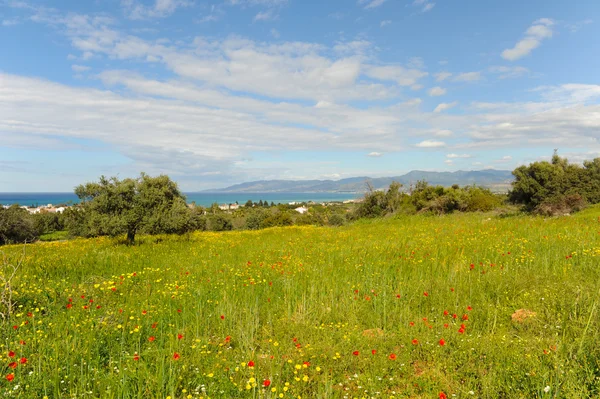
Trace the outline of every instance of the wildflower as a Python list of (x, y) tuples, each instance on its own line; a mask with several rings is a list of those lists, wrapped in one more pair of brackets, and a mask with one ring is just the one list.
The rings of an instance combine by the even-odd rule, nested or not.
[(439, 399), (447, 399), (447, 395), (443, 392), (440, 392), (439, 395)]
[(135, 361), (139, 361), (140, 357), (137, 353), (135, 353), (133, 359)]
[(471, 306), (467, 306), (467, 311), (471, 311), (472, 309), (472, 307)]
[(266, 378), (263, 382), (263, 386), (265, 387), (269, 387), (271, 385), (271, 381), (267, 379)]
[(184, 336), (182, 334), (178, 334), (177, 337), (179, 340), (183, 339)]
[(15, 352), (11, 351), (9, 351), (8, 354), (9, 357), (15, 357)]
[(371, 351), (372, 355), (374, 355), (378, 352), (374, 349)]
[(5, 377), (7, 381), (8, 380), (10, 382), (14, 380), (14, 374), (11, 373), (9, 374)]
[(18, 365), (17, 362), (11, 362), (8, 366), (9, 368), (16, 369)]
[(155, 337), (154, 336), (150, 336), (148, 339), (149, 342), (151, 342), (155, 341)]
[(22, 364), (26, 364), (27, 363), (27, 359), (28, 358), (22, 357), (19, 362)]
[(67, 309), (71, 309), (72, 308), (72, 304), (70, 303), (69, 302), (66, 306)]
[(465, 321), (468, 320), (468, 315), (467, 314), (463, 314), (462, 319), (463, 320)]
[(353, 354), (354, 356), (358, 356), (359, 355), (359, 351), (354, 351)]
[(392, 360), (396, 360), (396, 354), (392, 353), (389, 355), (389, 359)]
[(221, 320), (224, 320), (226, 318), (224, 317), (226, 316), (222, 315), (220, 316)]
[(443, 338), (439, 340), (439, 344), (440, 346), (444, 346), (446, 343), (444, 339)]
[(413, 345), (418, 345), (419, 343), (420, 342), (416, 339), (414, 339), (411, 341)]
[(547, 386), (542, 390), (546, 393), (550, 392), (551, 389), (550, 386)]
[(173, 359), (176, 360), (180, 359), (180, 354), (176, 352), (173, 354)]
[(252, 368), (256, 365), (255, 364), (251, 359), (247, 364), (248, 367)]
[(429, 293), (425, 291), (423, 294), (426, 298), (427, 297), (429, 296)]
[(444, 310), (443, 314), (444, 316), (448, 316), (449, 315), (449, 311), (448, 310)]
[(151, 327), (151, 328), (156, 329), (158, 323), (153, 323)]

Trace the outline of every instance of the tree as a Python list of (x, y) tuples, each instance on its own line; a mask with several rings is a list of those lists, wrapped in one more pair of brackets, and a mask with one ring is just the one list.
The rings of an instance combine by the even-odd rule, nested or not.
[(512, 171), (515, 177), (509, 197), (512, 202), (524, 205), (527, 209), (546, 214), (564, 213), (582, 208), (587, 203), (600, 203), (600, 158), (584, 162), (584, 167), (574, 164), (570, 164), (566, 158), (559, 157), (555, 149), (551, 162), (535, 162), (527, 166), (521, 166)]
[(16, 205), (14, 205), (6, 209), (0, 207), (0, 245), (7, 244), (16, 243), (31, 242), (38, 238), (38, 234), (33, 217), (27, 210), (23, 209)]
[(90, 236), (108, 235), (114, 236), (126, 233), (128, 242), (133, 243), (137, 233), (157, 234), (164, 233), (176, 233), (180, 234), (193, 229), (191, 213), (185, 202), (185, 196), (181, 193), (176, 184), (166, 175), (151, 177), (143, 173), (137, 178), (120, 180), (116, 177), (108, 178), (102, 176), (98, 182), (92, 182), (76, 187), (75, 192), (82, 202), (81, 206), (84, 226), (82, 230), (83, 235)]

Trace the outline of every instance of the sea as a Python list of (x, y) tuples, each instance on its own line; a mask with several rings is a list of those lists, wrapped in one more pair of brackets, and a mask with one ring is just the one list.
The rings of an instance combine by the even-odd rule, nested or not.
[[(222, 193), (190, 192), (185, 194), (188, 204), (193, 202), (197, 205), (207, 207), (215, 203), (220, 204), (230, 204), (238, 202), (241, 206), (249, 200), (256, 202), (263, 201), (272, 202), (276, 204), (282, 204), (305, 202), (313, 201), (318, 203), (351, 200), (361, 198), (364, 194), (356, 193)], [(30, 206), (34, 207), (51, 204), (55, 205), (64, 204), (75, 204), (79, 202), (78, 197), (73, 193), (65, 192), (67, 193), (0, 193), (0, 205), (8, 205), (17, 204), (23, 206)]]

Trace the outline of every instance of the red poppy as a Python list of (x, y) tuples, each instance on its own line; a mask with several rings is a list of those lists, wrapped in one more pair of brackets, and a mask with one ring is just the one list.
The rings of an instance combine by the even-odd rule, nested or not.
[(225, 339), (225, 342), (228, 343), (231, 341), (231, 337), (229, 336), (228, 335)]
[(396, 294), (396, 298), (401, 298), (401, 295), (400, 294)]
[(139, 361), (140, 358), (138, 354), (136, 354), (138, 353), (134, 354), (133, 360), (135, 361)]
[(9, 368), (16, 369), (18, 365), (17, 362), (11, 362), (8, 366)]
[(466, 320), (464, 321), (468, 320), (468, 315), (467, 314), (463, 314), (462, 319), (462, 320)]
[(147, 313), (147, 310), (143, 310), (142, 313), (144, 315), (148, 314)]
[(467, 308), (467, 311), (471, 311), (472, 309), (471, 305), (470, 307), (469, 305)]
[(413, 345), (418, 345), (419, 343), (420, 342), (416, 339), (414, 339), (411, 341)]
[(255, 363), (251, 360), (250, 360), (247, 365), (249, 367), (254, 367), (255, 365)]
[(150, 336), (148, 339), (149, 342), (151, 342), (155, 341), (155, 337), (154, 336)]
[(448, 310), (444, 310), (443, 314), (444, 316), (448, 316), (449, 315), (449, 311)]
[(27, 359), (28, 358), (22, 357), (19, 362), (22, 364), (26, 364), (27, 363)]
[(449, 326), (450, 325), (446, 323), (445, 325), (444, 323), (444, 328), (448, 328)]
[(19, 343), (21, 345), (26, 345), (26, 342), (24, 340), (20, 340)]
[(415, 325), (415, 323), (411, 321), (410, 323), (409, 321), (409, 326), (411, 326), (411, 327)]
[(222, 315), (220, 317), (223, 321), (225, 317), (226, 316)]
[(183, 335), (182, 334), (178, 334), (177, 337), (179, 340), (183, 339)]
[(307, 367), (311, 366), (310, 365), (310, 362), (306, 361), (304, 361), (303, 364), (304, 365)]
[(15, 352), (11, 351), (9, 351), (8, 354), (9, 357), (15, 357)]
[(389, 355), (389, 359), (392, 360), (396, 360), (396, 354), (392, 353)]
[(440, 392), (439, 397), (439, 399), (447, 399), (447, 395), (443, 392)]
[(371, 351), (372, 355), (374, 355), (378, 352), (374, 349)]
[(156, 328), (158, 323), (153, 323), (151, 327), (151, 328), (155, 329)]
[(359, 356), (359, 351), (354, 351), (353, 354), (355, 356)]
[(269, 387), (271, 385), (271, 381), (267, 379), (266, 378), (263, 382), (263, 386), (265, 387)]
[(423, 294), (426, 298), (427, 297), (429, 296), (428, 292), (424, 292)]
[(460, 329), (459, 327), (458, 333), (463, 334), (465, 332), (465, 328), (461, 327)]
[(102, 306), (98, 305), (97, 304), (96, 309), (100, 309), (101, 307)]
[(176, 360), (180, 359), (180, 354), (176, 352), (173, 354), (173, 359)]
[(177, 309), (177, 312), (180, 313), (183, 311), (181, 309)]
[(440, 346), (444, 346), (446, 343), (444, 339), (443, 338), (439, 340), (439, 344)]
[(453, 314), (452, 317), (455, 319), (458, 317), (457, 314)]
[(66, 306), (67, 309), (71, 309), (72, 308), (72, 304), (70, 303), (69, 302)]
[(5, 377), (9, 382), (14, 380), (14, 374), (10, 373), (12, 374), (9, 374)]

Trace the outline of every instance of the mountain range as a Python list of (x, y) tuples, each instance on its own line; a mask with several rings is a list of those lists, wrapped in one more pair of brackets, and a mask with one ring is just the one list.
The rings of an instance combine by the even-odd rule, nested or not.
[(324, 192), (337, 193), (361, 193), (368, 190), (368, 183), (374, 190), (385, 189), (394, 181), (401, 183), (407, 189), (413, 184), (420, 180), (425, 180), (431, 185), (451, 186), (456, 183), (461, 186), (468, 185), (477, 185), (489, 188), (498, 192), (507, 191), (513, 179), (511, 171), (503, 170), (487, 169), (476, 171), (436, 172), (414, 170), (401, 176), (373, 178), (367, 176), (346, 178), (339, 180), (262, 180), (233, 185), (225, 188), (205, 190), (204, 192), (219, 193), (306, 193)]

